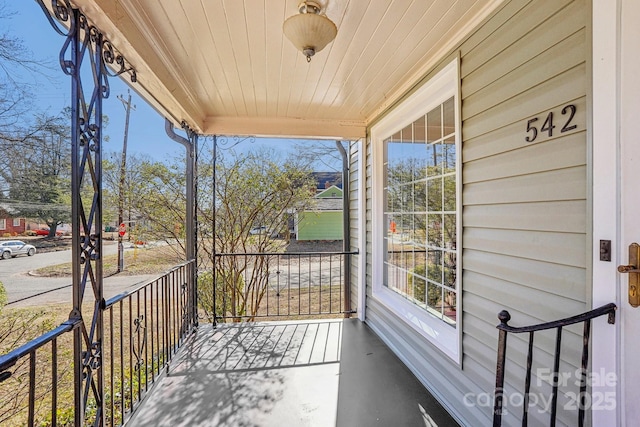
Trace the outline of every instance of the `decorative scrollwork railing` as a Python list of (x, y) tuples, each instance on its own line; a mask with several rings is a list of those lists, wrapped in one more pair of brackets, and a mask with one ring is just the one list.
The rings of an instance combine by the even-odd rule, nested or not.
[[(60, 419), (66, 414), (74, 415), (83, 410), (85, 418), (79, 425), (101, 425), (118, 426), (126, 422), (155, 381), (168, 367), (175, 354), (192, 332), (194, 325), (185, 325), (186, 300), (185, 296), (195, 285), (194, 280), (195, 260), (175, 267), (163, 275), (106, 301), (104, 308), (104, 339), (97, 355), (98, 346), (90, 348), (91, 355), (82, 358), (81, 364), (101, 362), (104, 375), (101, 399), (97, 400), (88, 394), (86, 408), (78, 408), (66, 397), (73, 388), (72, 372), (76, 370), (76, 359), (67, 357), (73, 351), (72, 334), (83, 326), (80, 318), (71, 319), (45, 334), (5, 355), (0, 356), (0, 395), (7, 400), (0, 400), (3, 404), (10, 401), (23, 402), (8, 413), (6, 406), (0, 409), (0, 425), (67, 425), (69, 418)], [(99, 411), (98, 403), (102, 403), (103, 418), (96, 417)], [(91, 365), (83, 369), (94, 370), (99, 366)], [(86, 381), (85, 387), (93, 387), (95, 383)]]
[[(104, 335), (103, 312), (104, 308), (103, 285), (102, 235), (103, 226), (102, 211), (102, 133), (103, 99), (108, 98), (110, 91), (108, 77), (128, 73), (132, 82), (137, 80), (136, 72), (97, 27), (93, 25), (82, 11), (72, 6), (69, 0), (52, 0), (48, 9), (43, 0), (37, 1), (55, 32), (65, 37), (59, 56), (61, 70), (71, 78), (71, 200), (73, 305), (69, 319), (78, 325), (74, 330), (74, 425), (88, 423), (99, 426), (104, 425), (104, 388), (103, 345)], [(85, 320), (83, 309), (84, 297), (89, 284), (94, 298), (90, 320)], [(85, 200), (82, 190), (91, 192)]]

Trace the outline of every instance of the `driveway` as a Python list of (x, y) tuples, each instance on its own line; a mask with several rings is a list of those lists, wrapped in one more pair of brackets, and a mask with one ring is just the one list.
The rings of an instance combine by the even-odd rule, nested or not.
[[(71, 250), (54, 252), (39, 253), (32, 257), (17, 257), (12, 259), (0, 261), (0, 280), (3, 284), (7, 292), (8, 306), (12, 308), (62, 303), (71, 303), (72, 296), (71, 285), (71, 278), (48, 278), (32, 276), (28, 272), (44, 267), (71, 262)], [(114, 276), (104, 279), (104, 294), (107, 299), (150, 279), (158, 275), (139, 275), (137, 276)], [(106, 244), (103, 249), (105, 255), (117, 254), (117, 244)], [(93, 298), (89, 284), (85, 298)]]

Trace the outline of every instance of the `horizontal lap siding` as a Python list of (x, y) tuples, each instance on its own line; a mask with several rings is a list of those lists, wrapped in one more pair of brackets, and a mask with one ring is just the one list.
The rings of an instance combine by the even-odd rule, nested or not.
[[(490, 423), (493, 408), (462, 404), (465, 394), (492, 393), (495, 381), (498, 311), (510, 310), (514, 326), (558, 319), (587, 310), (591, 283), (588, 278), (588, 235), (586, 98), (587, 88), (587, 3), (582, 0), (517, 0), (505, 3), (495, 15), (473, 32), (456, 50), (460, 55), (461, 73), (463, 244), (462, 308), (462, 370), (371, 296), (371, 146), (367, 145), (367, 321), (444, 403), (469, 425), (486, 425)], [(507, 368), (507, 391), (522, 387), (527, 346), (523, 338), (515, 337), (509, 341)], [(563, 354), (561, 369), (573, 372), (580, 362), (581, 330), (570, 327), (563, 335)], [(554, 330), (536, 339), (534, 368), (551, 367), (555, 336)], [(555, 127), (553, 136), (541, 135), (532, 143), (525, 141), (527, 119), (541, 117), (536, 124), (540, 129), (549, 111), (554, 111)], [(560, 112), (568, 103), (577, 106), (572, 122), (579, 127), (565, 133), (559, 132), (567, 117)], [(533, 410), (529, 425), (548, 425), (548, 415)], [(558, 425), (575, 425), (574, 412), (566, 413), (560, 408)], [(534, 392), (547, 393), (550, 386), (542, 380), (534, 384)], [(562, 388), (558, 404), (570, 403), (570, 389)], [(504, 420), (506, 425), (517, 424), (511, 410)]]
[(299, 214), (298, 231), (297, 240), (343, 240), (343, 215), (342, 211), (307, 211)]
[[(495, 380), (496, 314), (503, 309), (510, 310), (514, 324), (521, 325), (556, 319), (586, 311), (588, 290), (587, 227), (586, 58), (586, 7), (583, 1), (536, 1), (527, 4), (514, 16), (489, 35), (479, 31), (467, 43), (483, 39), (467, 51), (462, 45), (461, 74), (463, 137), (463, 305), (464, 309), (463, 352), (464, 374), (481, 387), (491, 391)], [(509, 342), (507, 369), (507, 390), (522, 389), (527, 347), (524, 337), (514, 337)], [(573, 372), (580, 362), (581, 339), (574, 327), (564, 333), (562, 369)], [(534, 368), (552, 367), (555, 330), (536, 339)], [(541, 117), (536, 124), (540, 129), (549, 111), (554, 111), (556, 129), (552, 137), (542, 133), (533, 144), (525, 140), (527, 119)], [(577, 113), (571, 122), (579, 127), (566, 133), (559, 132), (567, 117), (560, 114), (566, 104), (576, 104)], [(531, 412), (532, 424), (548, 422), (547, 415), (535, 410)], [(574, 415), (560, 409), (559, 424), (571, 425)], [(512, 409), (505, 420), (506, 424), (516, 423)], [(545, 393), (547, 386), (543, 381), (533, 392)], [(567, 387), (558, 400), (567, 403)]]

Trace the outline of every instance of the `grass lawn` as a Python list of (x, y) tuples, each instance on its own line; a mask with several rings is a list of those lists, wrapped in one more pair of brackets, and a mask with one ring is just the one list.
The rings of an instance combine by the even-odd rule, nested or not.
[[(124, 271), (118, 274), (124, 275), (159, 274), (184, 261), (184, 255), (178, 255), (179, 248), (171, 246), (158, 246), (160, 247), (142, 248), (135, 248), (132, 250), (126, 250), (124, 254)], [(43, 277), (70, 277), (72, 273), (72, 264), (70, 262), (52, 266), (45, 267), (34, 271), (33, 273)], [(117, 273), (117, 255), (109, 255), (104, 257), (103, 264), (104, 276), (110, 276)]]

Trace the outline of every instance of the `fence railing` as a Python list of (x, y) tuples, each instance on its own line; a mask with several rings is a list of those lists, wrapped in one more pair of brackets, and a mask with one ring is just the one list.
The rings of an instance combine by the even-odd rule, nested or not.
[[(58, 345), (61, 338), (81, 325), (81, 318), (68, 320), (56, 328), (9, 353), (0, 357), (0, 401), (4, 401), (2, 412), (0, 416), (0, 424), (10, 421), (15, 425), (20, 425), (20, 421), (11, 418), (18, 416), (25, 421), (23, 425), (33, 426), (36, 422), (36, 404), (44, 412), (40, 400), (43, 394), (42, 389), (48, 392), (50, 404), (46, 410), (48, 418), (53, 426), (57, 425), (58, 407), (58, 389), (59, 371), (58, 358), (59, 354)], [(38, 357), (44, 353), (45, 357)], [(71, 372), (73, 367), (68, 367)], [(10, 386), (11, 390), (7, 390)]]
[(201, 306), (214, 322), (249, 320), (271, 318), (299, 318), (307, 316), (348, 315), (352, 312), (350, 300), (350, 276), (351, 258), (358, 252), (305, 252), (299, 253), (226, 253), (215, 255), (214, 272), (208, 278), (213, 285), (206, 286), (203, 282), (199, 283), (199, 301)]
[(105, 329), (105, 342), (103, 346), (104, 362), (106, 425), (121, 425), (138, 405), (149, 388), (168, 365), (192, 328), (192, 314), (189, 302), (189, 295), (194, 275), (195, 262), (191, 261), (177, 266), (162, 276), (130, 292), (126, 292), (112, 298), (106, 302), (104, 315)]
[(80, 393), (87, 419), (103, 419), (106, 426), (120, 426), (128, 419), (150, 387), (168, 366), (176, 352), (194, 326), (194, 310), (189, 301), (189, 294), (194, 286), (195, 261), (189, 261), (173, 268), (165, 274), (134, 289), (107, 300), (103, 308), (104, 338), (101, 349), (90, 349), (98, 354), (104, 373), (101, 393), (94, 394), (102, 397), (102, 402), (95, 402), (88, 390), (79, 390), (73, 379), (74, 365), (89, 359), (83, 356), (81, 361), (74, 361), (72, 331), (84, 322), (80, 317), (71, 319), (49, 332), (0, 357), (0, 401), (13, 403), (14, 411), (0, 410), (0, 424), (12, 426), (51, 426), (72, 424), (75, 412), (75, 393)]
[(604, 315), (608, 315), (608, 322), (612, 325), (615, 321), (616, 304), (610, 303), (593, 310), (568, 318), (539, 324), (521, 327), (513, 327), (507, 324), (511, 318), (509, 312), (505, 310), (499, 313), (498, 317), (501, 323), (497, 327), (499, 331), (496, 372), (496, 386), (494, 396), (494, 410), (493, 427), (500, 427), (502, 423), (503, 405), (505, 398), (504, 382), (505, 376), (506, 347), (508, 334), (528, 333), (528, 348), (524, 384), (524, 392), (522, 396), (522, 409), (521, 426), (528, 426), (533, 359), (533, 353), (534, 333), (542, 331), (556, 329), (555, 346), (555, 351), (553, 355), (553, 368), (550, 372), (551, 388), (549, 411), (549, 426), (556, 426), (556, 421), (558, 398), (558, 388), (564, 376), (560, 374), (560, 363), (562, 336), (563, 328), (579, 323), (583, 323), (581, 358), (581, 365), (579, 371), (579, 392), (573, 406), (578, 408), (577, 420), (572, 421), (573, 425), (583, 426), (585, 419), (585, 411), (589, 405), (587, 401), (587, 375), (591, 324), (591, 320)]

